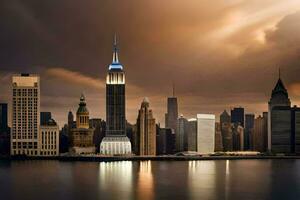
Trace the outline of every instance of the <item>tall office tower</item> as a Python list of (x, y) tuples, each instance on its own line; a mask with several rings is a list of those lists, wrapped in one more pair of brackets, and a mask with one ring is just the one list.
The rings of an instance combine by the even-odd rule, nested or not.
[(171, 128), (175, 132), (177, 128), (178, 112), (178, 106), (177, 97), (175, 97), (175, 93), (174, 84), (173, 86), (173, 95), (172, 97), (168, 97), (167, 102), (167, 113), (165, 115), (165, 127), (167, 128)]
[(215, 150), (216, 152), (221, 151), (223, 151), (223, 145), (222, 140), (221, 127), (220, 123), (216, 122), (215, 125)]
[(71, 153), (80, 154), (86, 154), (95, 153), (95, 146), (93, 143), (93, 139), (94, 129), (89, 127), (89, 112), (87, 108), (85, 98), (83, 94), (82, 94), (80, 98), (80, 101), (79, 106), (76, 113), (76, 128), (71, 129), (70, 140), (71, 146), (70, 151)]
[(40, 110), (40, 80), (39, 76), (35, 75), (27, 74), (22, 74), (20, 75), (14, 75), (12, 78), (12, 87), (13, 91), (12, 96), (12, 123), (11, 146), (11, 155), (15, 155), (22, 154), (33, 156), (39, 155), (40, 147), (38, 146), (39, 142)]
[(272, 108), (271, 121), (271, 128), (272, 132), (271, 137), (271, 151), (274, 153), (293, 153), (293, 140), (291, 127), (292, 121), (292, 115), (291, 108), (288, 106), (276, 106)]
[(244, 108), (240, 107), (236, 108), (233, 108), (231, 111), (231, 123), (238, 124), (240, 124), (243, 128), (244, 126)]
[(231, 117), (225, 109), (222, 114), (220, 116), (220, 123), (221, 133), (222, 137), (223, 151), (232, 151), (232, 130), (231, 121)]
[(272, 120), (273, 108), (277, 106), (291, 107), (291, 103), (289, 97), (288, 92), (285, 87), (282, 81), (280, 75), (280, 71), (279, 73), (279, 78), (274, 89), (272, 91), (271, 97), (268, 103), (268, 147), (268, 151), (272, 151), (272, 144), (273, 142), (275, 146), (276, 144), (277, 143), (273, 141), (273, 134), (279, 134), (280, 137), (280, 132), (274, 133), (274, 130), (272, 130), (272, 125), (273, 121)]
[(41, 112), (40, 115), (40, 125), (46, 125), (51, 118), (52, 120), (52, 116), (51, 112)]
[(296, 106), (295, 105), (292, 109), (292, 136), (294, 141), (292, 141), (294, 145), (294, 152), (298, 154), (300, 153), (300, 108)]
[(252, 139), (252, 135), (254, 126), (254, 122), (255, 116), (254, 114), (246, 114), (245, 117), (245, 121), (244, 138), (244, 150), (250, 150), (252, 148), (253, 144)]
[(0, 103), (0, 136), (2, 133), (6, 133), (8, 128), (8, 107), (7, 103)]
[(252, 138), (253, 143), (252, 150), (261, 152), (265, 152), (266, 150), (266, 144), (265, 146), (266, 140), (267, 126), (267, 122), (265, 118), (266, 116), (264, 115), (262, 116), (260, 116), (255, 119), (254, 123), (253, 136), (253, 140)]
[(195, 118), (191, 118), (193, 119), (188, 119), (187, 126), (187, 137), (188, 145), (187, 143), (188, 147), (187, 150), (190, 151), (195, 151), (196, 153), (197, 149), (197, 119)]
[(215, 115), (207, 114), (197, 114), (197, 152), (205, 154), (212, 153), (214, 152), (215, 144)]
[(112, 63), (109, 67), (107, 74), (106, 81), (106, 135), (103, 139), (100, 146), (100, 153), (108, 155), (119, 154), (131, 154), (131, 143), (126, 135), (126, 131), (125, 102), (125, 72), (122, 65), (119, 61), (118, 55), (117, 40), (116, 36), (115, 36), (113, 48), (113, 58)]
[(136, 150), (138, 155), (152, 155), (152, 156), (156, 155), (156, 129), (155, 118), (153, 117), (153, 113), (152, 111), (149, 107), (149, 102), (148, 98), (144, 98), (143, 102), (141, 103), (141, 107), (139, 111), (136, 126), (136, 136), (137, 136), (134, 143), (136, 144)]
[(233, 131), (232, 129), (233, 135), (233, 140), (232, 138), (233, 144), (232, 144), (233, 146), (233, 150), (236, 151), (243, 151), (244, 149), (244, 129), (241, 125), (237, 124), (234, 124), (233, 127)]
[(175, 132), (176, 150), (178, 152), (186, 151), (187, 149), (187, 123), (188, 123), (187, 119), (184, 118), (182, 114), (178, 119), (177, 124), (177, 128)]
[(172, 130), (173, 129), (167, 128), (162, 128), (158, 127), (157, 145), (157, 155), (169, 155), (174, 154), (175, 150), (175, 135)]
[(40, 145), (40, 155), (43, 156), (58, 156), (59, 154), (59, 128), (57, 124), (53, 119), (49, 119), (46, 124), (42, 124), (40, 127), (40, 138), (41, 136)]

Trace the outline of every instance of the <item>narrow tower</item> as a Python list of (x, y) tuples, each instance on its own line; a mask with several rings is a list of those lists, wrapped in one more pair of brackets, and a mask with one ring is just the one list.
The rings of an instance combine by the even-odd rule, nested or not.
[(126, 130), (125, 101), (125, 73), (122, 65), (119, 61), (118, 53), (117, 40), (116, 34), (114, 38), (113, 49), (113, 57), (112, 62), (109, 66), (106, 79), (106, 137), (102, 141), (100, 147), (100, 153), (109, 155), (118, 154), (131, 154), (131, 144), (129, 140), (126, 135)]

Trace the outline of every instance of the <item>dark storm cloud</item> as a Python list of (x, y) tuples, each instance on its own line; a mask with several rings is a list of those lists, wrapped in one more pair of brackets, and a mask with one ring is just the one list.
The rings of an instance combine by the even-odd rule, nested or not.
[(127, 118), (134, 123), (141, 100), (148, 95), (156, 118), (162, 123), (165, 110), (166, 96), (171, 95), (172, 81), (176, 86), (176, 93), (179, 97), (180, 113), (192, 118), (198, 112), (220, 113), (224, 108), (235, 106), (245, 106), (248, 112), (259, 113), (267, 109), (266, 103), (277, 78), (277, 70), (281, 66), (284, 82), (289, 85), (292, 101), (299, 104), (299, 82), (300, 12), (296, 12), (300, 2), (296, 0), (255, 0), (251, 1), (233, 0), (200, 1), (196, 0), (184, 1), (179, 0), (161, 1), (132, 0), (128, 1), (118, 0), (107, 1), (89, 0), (53, 0), (49, 1), (29, 0), (5, 0), (0, 2), (0, 87), (2, 94), (0, 100), (9, 101), (10, 95), (10, 76), (14, 73), (26, 72), (40, 74), (42, 83), (42, 110), (52, 111), (55, 117), (61, 124), (66, 121), (66, 115), (69, 110), (76, 110), (80, 93), (86, 94), (90, 112), (93, 117), (105, 117), (105, 92), (104, 85), (107, 66), (111, 61), (111, 45), (114, 32), (118, 33), (120, 40), (120, 57), (127, 74)]

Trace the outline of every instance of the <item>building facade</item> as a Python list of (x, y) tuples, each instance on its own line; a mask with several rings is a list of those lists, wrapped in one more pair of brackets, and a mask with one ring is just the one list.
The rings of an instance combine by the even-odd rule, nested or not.
[(204, 154), (213, 153), (215, 148), (215, 115), (207, 114), (197, 114), (197, 152)]
[(225, 109), (222, 114), (220, 116), (220, 123), (221, 133), (222, 137), (223, 151), (232, 151), (232, 132), (231, 121), (231, 117)]
[[(286, 149), (283, 151), (287, 151), (287, 146), (283, 147), (280, 143), (281, 143), (280, 138), (282, 133), (283, 134), (283, 138), (286, 138), (286, 131), (288, 130), (284, 130), (281, 134), (280, 128), (271, 120), (280, 120), (281, 117), (276, 115), (280, 112), (279, 110), (274, 115), (273, 110), (274, 108), (279, 106), (280, 107), (282, 106), (287, 108), (291, 106), (291, 104), (288, 93), (279, 75), (279, 78), (273, 90), (272, 91), (271, 97), (268, 103), (268, 151), (270, 152), (274, 150), (274, 152), (277, 152), (281, 150), (279, 149)], [(282, 111), (288, 116), (287, 112), (289, 111)], [(285, 120), (289, 120), (290, 116), (289, 115), (288, 119), (282, 119)], [(278, 129), (276, 130), (272, 129), (274, 128)], [(281, 142), (286, 143), (286, 141)], [(271, 149), (274, 147), (276, 149)], [(283, 122), (284, 124), (287, 122)], [(278, 148), (275, 147), (277, 146)]]
[(240, 107), (236, 107), (238, 108), (233, 108), (231, 111), (231, 123), (239, 125), (241, 125), (243, 128), (245, 124), (244, 108)]
[(41, 112), (40, 115), (40, 125), (47, 125), (48, 122), (51, 118), (52, 120), (52, 116), (51, 112)]
[(70, 140), (70, 144), (71, 148), (69, 149), (70, 153), (81, 154), (91, 154), (95, 153), (95, 146), (93, 142), (93, 139), (94, 129), (89, 127), (89, 112), (87, 108), (85, 99), (84, 95), (81, 95), (80, 100), (79, 106), (76, 115), (76, 127), (71, 130)]
[(253, 135), (254, 124), (255, 116), (254, 114), (246, 114), (245, 117), (245, 121), (244, 138), (244, 150), (248, 150), (252, 149), (253, 143), (252, 138), (253, 138), (252, 134)]
[(196, 152), (197, 150), (197, 119), (195, 118), (190, 118), (192, 119), (188, 119), (187, 126), (187, 147), (188, 145), (187, 149), (188, 151), (192, 151)]
[(136, 141), (135, 141), (137, 153), (139, 155), (149, 155), (153, 156), (156, 155), (156, 129), (155, 118), (153, 117), (153, 113), (149, 106), (149, 102), (148, 98), (144, 98), (143, 102), (141, 103), (141, 107), (139, 111), (136, 126)]
[(264, 114), (263, 116), (259, 116), (255, 119), (254, 123), (253, 136), (253, 140), (252, 138), (253, 143), (252, 150), (262, 152), (266, 152), (266, 144), (267, 126), (267, 122), (265, 118), (266, 117)]
[(172, 129), (168, 128), (162, 128), (158, 127), (157, 142), (157, 155), (171, 155), (175, 153), (175, 134), (174, 134)]
[(57, 124), (53, 119), (49, 119), (48, 122), (42, 123), (44, 124), (40, 126), (40, 142), (39, 146), (41, 147), (40, 150), (40, 155), (43, 156), (58, 156), (59, 154), (59, 128)]
[(242, 125), (237, 124), (233, 124), (232, 129), (232, 141), (233, 151), (242, 151), (246, 150), (244, 148), (244, 127), (240, 126)]
[(125, 104), (125, 72), (122, 65), (119, 61), (117, 43), (117, 39), (115, 35), (113, 54), (113, 58), (112, 63), (109, 67), (107, 74), (106, 81), (106, 135), (103, 139), (100, 145), (100, 153), (108, 155), (117, 154), (131, 154), (131, 143), (126, 134), (126, 127)]
[(175, 132), (176, 138), (176, 151), (178, 152), (187, 151), (188, 142), (187, 141), (187, 126), (188, 122), (187, 119), (184, 118), (182, 114), (178, 119), (177, 122), (177, 128)]
[(19, 155), (38, 156), (40, 151), (39, 143), (40, 143), (39, 131), (40, 121), (40, 80), (39, 76), (35, 75), (27, 74), (21, 74), (19, 75), (14, 75), (12, 78), (12, 120), (11, 143), (11, 155)]
[(222, 135), (221, 131), (221, 127), (220, 123), (216, 122), (215, 125), (215, 152), (218, 152), (223, 151)]

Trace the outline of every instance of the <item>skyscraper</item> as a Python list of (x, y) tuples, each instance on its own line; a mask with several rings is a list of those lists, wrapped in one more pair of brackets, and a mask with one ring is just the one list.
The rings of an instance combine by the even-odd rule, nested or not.
[(293, 141), (294, 147), (294, 152), (298, 154), (300, 153), (300, 108), (296, 106), (295, 105), (292, 109), (292, 135), (294, 139), (294, 143)]
[(215, 148), (215, 115), (207, 114), (197, 114), (197, 152), (206, 154), (211, 153), (213, 153)]
[(243, 128), (244, 126), (244, 108), (240, 107), (236, 108), (233, 108), (231, 111), (231, 123), (238, 124), (240, 124)]
[(40, 151), (39, 143), (40, 109), (40, 80), (39, 76), (35, 75), (27, 74), (22, 74), (20, 75), (14, 75), (12, 78), (12, 87), (13, 91), (12, 96), (12, 123), (11, 146), (11, 155), (15, 155), (22, 154), (33, 156), (39, 155), (39, 149)]
[(187, 123), (188, 123), (187, 119), (184, 118), (182, 114), (178, 119), (177, 124), (176, 135), (175, 139), (176, 143), (176, 151), (179, 152), (186, 151), (187, 149)]
[(244, 150), (250, 150), (253, 145), (252, 138), (253, 130), (254, 126), (254, 122), (255, 116), (254, 114), (246, 114), (245, 117), (245, 121), (244, 138)]
[(188, 138), (187, 140), (188, 146), (187, 150), (190, 151), (195, 151), (196, 153), (197, 149), (197, 119), (195, 118), (191, 118), (193, 119), (188, 119), (187, 126), (187, 138)]
[(221, 128), (220, 123), (216, 122), (215, 125), (215, 149), (216, 153), (218, 151), (223, 151), (222, 136), (221, 132)]
[(220, 123), (221, 133), (222, 137), (223, 151), (232, 151), (232, 133), (231, 118), (227, 111), (225, 109), (224, 111), (220, 116)]
[(267, 132), (267, 122), (265, 118), (267, 116), (263, 115), (256, 118), (254, 122), (253, 139), (252, 138), (253, 144), (252, 148), (254, 151), (265, 152), (266, 150), (266, 144), (265, 146), (266, 140), (265, 142), (266, 137), (265, 136)]
[(137, 154), (140, 155), (152, 155), (152, 156), (156, 155), (156, 128), (155, 119), (153, 116), (152, 110), (149, 107), (149, 102), (148, 98), (144, 98), (144, 99), (141, 105), (138, 116), (136, 126), (137, 132), (135, 144), (136, 143)]
[(244, 149), (244, 128), (239, 124), (233, 124), (232, 129), (232, 147), (234, 151), (243, 151)]
[(173, 95), (172, 97), (168, 97), (167, 102), (167, 113), (165, 115), (165, 127), (167, 128), (171, 128), (175, 132), (177, 128), (178, 110), (178, 108), (177, 97), (175, 97), (175, 93), (174, 84), (173, 86)]
[[(274, 107), (282, 106), (285, 107), (290, 107), (291, 105), (290, 99), (289, 98), (288, 93), (282, 81), (279, 72), (279, 78), (276, 84), (276, 85), (272, 91), (271, 97), (269, 102), (268, 105), (269, 110), (268, 111), (268, 151), (272, 151), (272, 142), (275, 146), (276, 144), (276, 134), (280, 137), (280, 131), (274, 135), (274, 131), (276, 130), (272, 129), (272, 125), (273, 125), (277, 126), (272, 121), (275, 116), (273, 115), (273, 111)], [(276, 116), (280, 118), (279, 121), (284, 120), (283, 117), (284, 116)]]
[(106, 135), (103, 139), (100, 146), (100, 153), (105, 154), (131, 154), (131, 145), (130, 141), (126, 135), (126, 130), (125, 123), (126, 125), (125, 108), (125, 72), (122, 65), (119, 61), (118, 54), (117, 41), (116, 34), (115, 36), (113, 48), (113, 58), (112, 62), (109, 66), (106, 79)]

